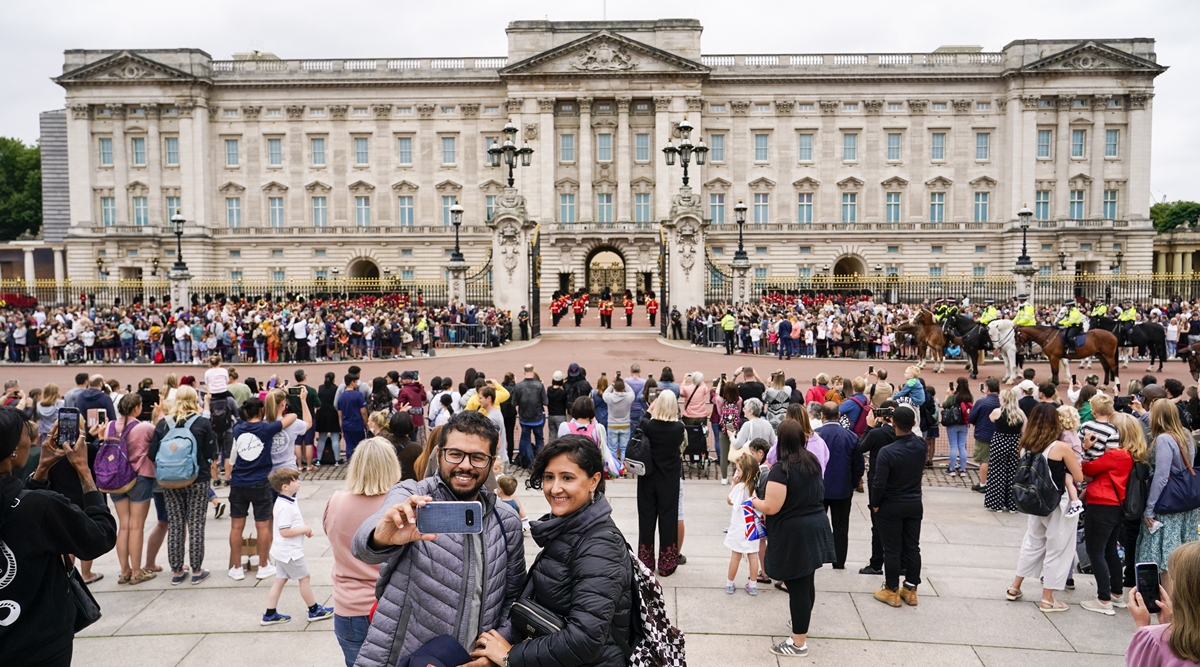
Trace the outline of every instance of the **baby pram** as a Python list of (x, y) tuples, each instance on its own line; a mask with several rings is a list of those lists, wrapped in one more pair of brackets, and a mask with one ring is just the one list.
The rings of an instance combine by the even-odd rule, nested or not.
[(75, 341), (70, 341), (63, 348), (64, 361), (66, 365), (74, 363), (79, 364), (84, 362), (84, 350), (82, 345)]
[(681, 455), (682, 461), (682, 477), (686, 479), (691, 472), (697, 480), (702, 477), (709, 480), (713, 459), (709, 456), (708, 440), (709, 427), (706, 423), (705, 425), (685, 425), (685, 444)]

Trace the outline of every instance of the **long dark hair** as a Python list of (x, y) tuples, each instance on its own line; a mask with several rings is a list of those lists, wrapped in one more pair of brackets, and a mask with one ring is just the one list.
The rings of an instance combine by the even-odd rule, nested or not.
[(965, 377), (960, 377), (956, 379), (955, 396), (955, 400), (959, 403), (973, 403), (973, 397), (970, 391), (968, 379)]
[(535, 458), (532, 470), (526, 482), (527, 488), (541, 490), (543, 477), (547, 466), (557, 456), (565, 454), (584, 471), (585, 475), (590, 478), (599, 472), (601, 477), (596, 493), (605, 493), (605, 483), (603, 469), (603, 461), (599, 449), (591, 438), (579, 435), (565, 435), (549, 442)]
[(806, 439), (802, 425), (798, 422), (790, 420), (785, 420), (779, 424), (777, 432), (777, 442), (779, 462), (783, 465), (785, 471), (789, 471), (791, 467), (796, 466), (803, 475), (821, 475), (820, 464), (815, 455), (806, 449)]

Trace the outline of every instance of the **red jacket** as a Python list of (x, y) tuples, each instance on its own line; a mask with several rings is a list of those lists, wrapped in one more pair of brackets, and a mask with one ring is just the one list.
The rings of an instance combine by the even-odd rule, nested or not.
[(806, 393), (805, 398), (805, 404), (816, 402), (824, 404), (825, 400), (825, 396), (829, 390), (829, 388), (821, 385), (817, 385), (809, 388)]
[(1082, 462), (1083, 474), (1094, 478), (1087, 486), (1085, 497), (1087, 504), (1115, 506), (1122, 505), (1126, 492), (1126, 487), (1133, 464), (1131, 455), (1123, 449), (1109, 449), (1096, 460)]
[(396, 406), (407, 403), (409, 406), (409, 413), (415, 428), (420, 428), (423, 424), (425, 393), (423, 386), (420, 382), (414, 381), (408, 384), (402, 384), (400, 388)]

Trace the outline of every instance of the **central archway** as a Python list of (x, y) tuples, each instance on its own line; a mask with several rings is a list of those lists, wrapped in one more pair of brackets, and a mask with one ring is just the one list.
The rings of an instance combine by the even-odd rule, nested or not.
[(347, 277), (351, 279), (376, 280), (380, 279), (380, 271), (379, 267), (374, 261), (364, 258), (360, 258), (353, 261), (349, 266), (347, 272)]
[(591, 251), (585, 261), (586, 283), (589, 294), (599, 297), (607, 290), (611, 295), (618, 295), (623, 294), (626, 288), (626, 264), (624, 256), (619, 249), (611, 246), (600, 246)]
[(853, 256), (845, 256), (836, 261), (833, 271), (833, 277), (850, 276), (866, 276), (866, 268), (862, 260)]

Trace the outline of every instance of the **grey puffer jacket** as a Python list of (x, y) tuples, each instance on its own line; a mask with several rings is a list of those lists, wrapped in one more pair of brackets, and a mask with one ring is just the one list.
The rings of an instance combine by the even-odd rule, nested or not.
[[(367, 519), (356, 533), (351, 547), (355, 557), (369, 564), (382, 564), (376, 590), (379, 602), (355, 667), (390, 667), (438, 635), (453, 635), (464, 647), (473, 647), (479, 633), (494, 628), (511, 641), (515, 639), (507, 611), (521, 593), (526, 577), (521, 520), (516, 512), (485, 489), (480, 491), (479, 500), (484, 504), (483, 535), (439, 534), (436, 540), (377, 550), (370, 547), (370, 538), (385, 510), (415, 494), (431, 496), (437, 502), (458, 500), (438, 475), (418, 481), (405, 480), (390, 490), (379, 512)], [(482, 605), (473, 605), (470, 598), (476, 583), (474, 575), (480, 538), (482, 538)], [(472, 607), (477, 610), (475, 633), (470, 637)]]
[(612, 509), (604, 495), (598, 493), (593, 502), (570, 515), (562, 517), (547, 516), (531, 524), (531, 534), (543, 551), (532, 567), (523, 596), (531, 598), (564, 618), (567, 624), (561, 631), (515, 644), (509, 655), (510, 667), (557, 667), (562, 665), (624, 667), (627, 659), (612, 634), (619, 633), (625, 645), (629, 645), (629, 633), (633, 611), (632, 584), (632, 563), (627, 545), (611, 518)]

